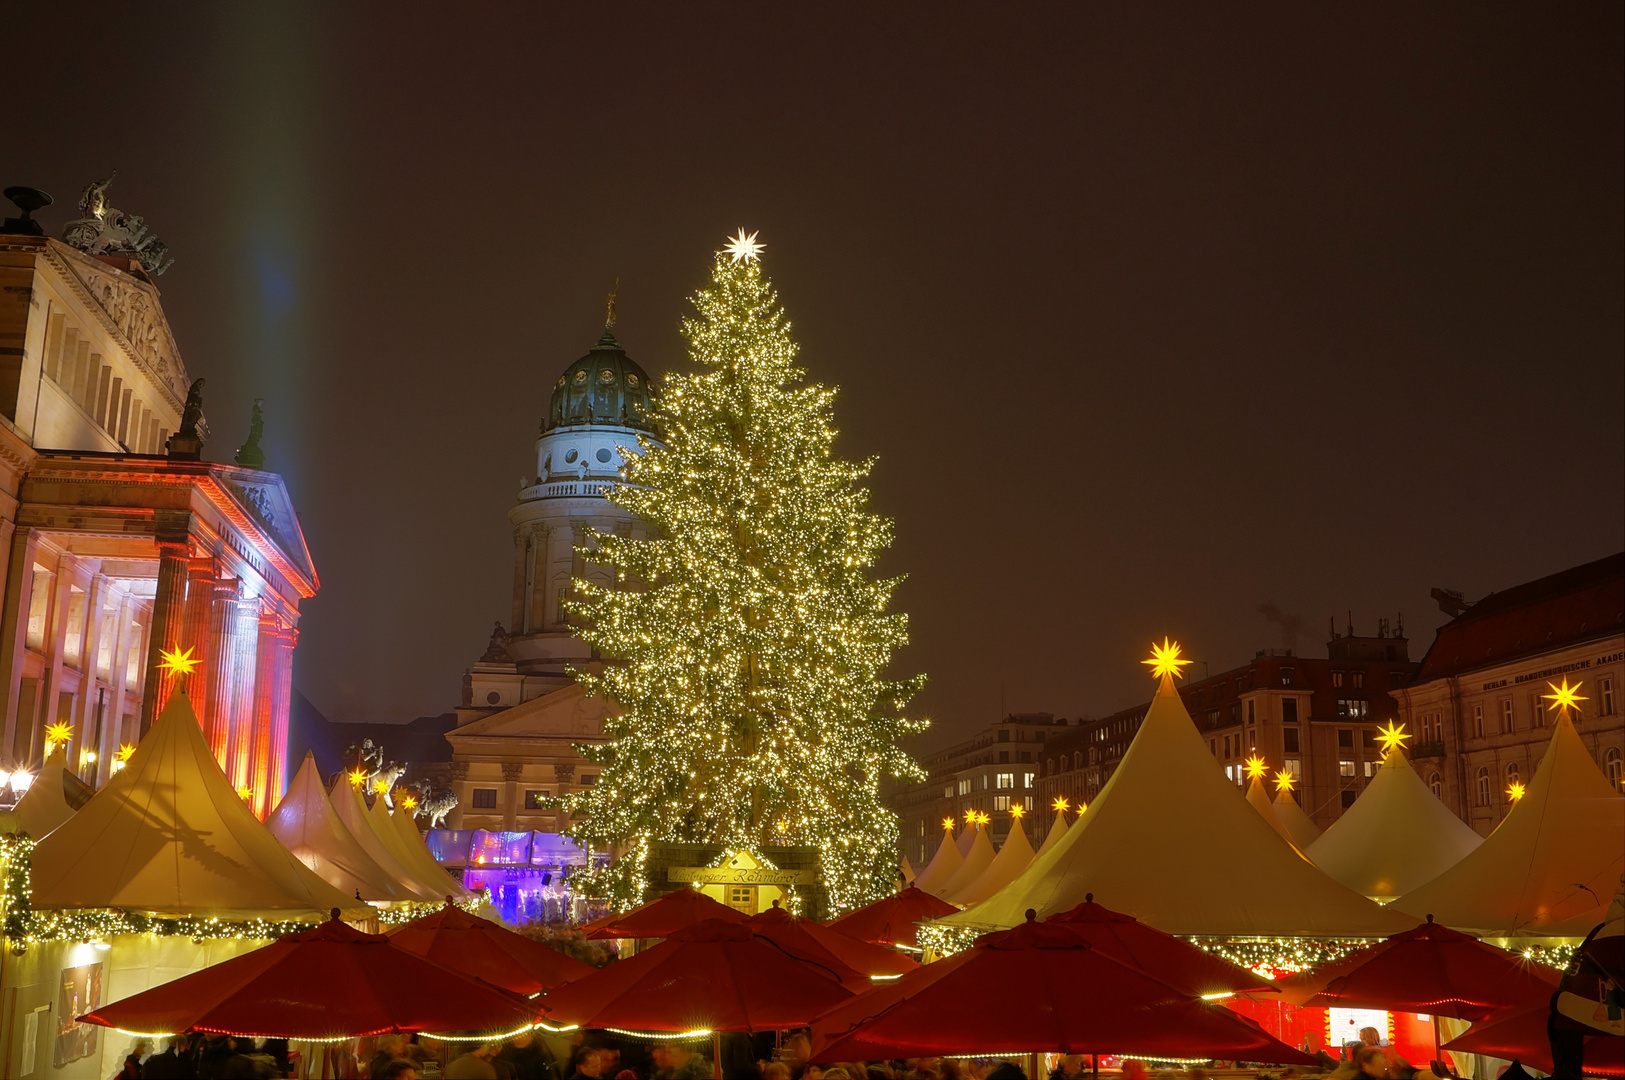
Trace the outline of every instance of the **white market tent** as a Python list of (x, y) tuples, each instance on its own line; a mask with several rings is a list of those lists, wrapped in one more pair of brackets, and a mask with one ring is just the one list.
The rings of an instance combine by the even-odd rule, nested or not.
[(1263, 787), (1263, 777), (1256, 776), (1251, 779), (1246, 792), (1246, 799), (1280, 836), (1295, 847), (1299, 847), (1291, 832), (1276, 813), (1275, 809)]
[(1482, 843), (1480, 835), (1444, 806), (1416, 773), (1400, 748), (1390, 749), (1379, 769), (1352, 806), (1304, 853), (1335, 880), (1384, 904), (1443, 873)]
[[(1044, 840), (1035, 854), (1035, 858), (1044, 854), (1057, 844), (1066, 833), (1069, 827), (1066, 818), (1066, 810), (1057, 808), (1055, 818)], [(1080, 814), (1085, 807), (1080, 802)]]
[(976, 824), (968, 822), (957, 838), (956, 845), (962, 857), (968, 857), (978, 831)]
[(25, 832), (37, 842), (71, 818), (76, 812), (66, 799), (65, 778), (68, 774), (65, 748), (58, 747), (43, 765), (39, 775), (30, 785), (11, 812), (11, 826), (15, 831)]
[(1581, 937), (1605, 918), (1607, 904), (1625, 869), (1625, 800), (1601, 772), (1566, 715), (1561, 715), (1546, 751), (1524, 794), (1491, 835), (1450, 869), (1394, 901), (1391, 907), (1419, 917), (1430, 914), (1447, 927), (1488, 935)]
[(943, 838), (936, 852), (924, 871), (914, 880), (915, 887), (936, 896), (938, 887), (949, 879), (962, 866), (963, 858), (951, 830), (945, 829)]
[(905, 854), (899, 862), (899, 876), (906, 887), (915, 880), (917, 876), (908, 858)]
[(995, 851), (985, 828), (978, 828), (969, 851), (959, 869), (941, 885), (935, 894), (951, 903), (955, 902), (953, 897), (971, 885), (985, 872), (995, 859)]
[(328, 798), (312, 754), (307, 753), (284, 798), (265, 823), (284, 846), (320, 877), (339, 890), (368, 901), (397, 901), (417, 898), (411, 890), (394, 879), (370, 857), (337, 816)]
[(976, 880), (957, 892), (944, 897), (949, 902), (964, 906), (978, 903), (993, 895), (1012, 881), (1032, 863), (1035, 853), (1018, 818), (1011, 822), (1009, 835), (988, 867)]
[(420, 880), (378, 835), (370, 823), (367, 809), (358, 790), (341, 774), (328, 794), (329, 801), (338, 819), (366, 853), (393, 881), (399, 883), (419, 899), (444, 901), (445, 891), (436, 892), (431, 884)]
[(1277, 793), (1273, 803), (1274, 812), (1281, 821), (1295, 844), (1300, 850), (1304, 850), (1322, 835), (1321, 831), (1304, 811), (1293, 794), (1289, 791), (1282, 790)]
[(175, 692), (126, 765), (78, 812), (33, 849), (33, 906), (40, 908), (122, 908), (162, 914), (290, 919), (326, 914), (334, 907), (359, 916), (372, 910), (319, 878), (285, 848), (239, 797), (213, 757), (185, 694)]
[(413, 812), (404, 808), (398, 808), (391, 814), (384, 804), (385, 800), (379, 798), (373, 809), (381, 828), (393, 829), (398, 843), (398, 850), (405, 856), (408, 866), (422, 882), (437, 888), (441, 899), (451, 897), (466, 898), (474, 895), (434, 859), (415, 823)]
[(1381, 907), (1330, 879), (1277, 834), (1223, 775), (1187, 713), (1169, 677), (1164, 677), (1131, 747), (1097, 798), (1063, 838), (1007, 887), (983, 903), (938, 921), (947, 925), (1000, 929), (1021, 924), (1029, 907), (1041, 918), (1074, 907), (1092, 892), (1097, 902), (1172, 934), (1257, 936), (1380, 937), (1409, 929), (1417, 920)]

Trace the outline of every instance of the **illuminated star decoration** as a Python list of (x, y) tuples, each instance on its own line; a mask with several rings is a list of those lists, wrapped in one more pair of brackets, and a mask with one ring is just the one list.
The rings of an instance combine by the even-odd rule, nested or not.
[(729, 238), (723, 250), (736, 262), (756, 262), (764, 250), (766, 246), (756, 241), (757, 232), (752, 232), (747, 236), (741, 226), (736, 236)]
[(978, 817), (977, 812), (973, 809), (966, 811), (964, 817), (967, 825), (972, 825), (976, 824)]
[(1548, 683), (1553, 692), (1542, 696), (1552, 701), (1548, 711), (1561, 711), (1565, 716), (1571, 707), (1577, 714), (1580, 710), (1579, 703), (1589, 699), (1578, 694), (1578, 690), (1583, 686), (1583, 681), (1571, 687), (1565, 675), (1560, 686)]
[(374, 781), (371, 786), (374, 793), (381, 795), (387, 794), (392, 786), (389, 780), (380, 777)]
[(1076, 814), (1080, 816), (1088, 809), (1088, 804), (1080, 800), (1075, 809)]
[(1291, 773), (1284, 770), (1277, 770), (1275, 778), (1275, 786), (1278, 792), (1288, 792), (1292, 791), (1296, 783), (1296, 779)]
[(66, 721), (57, 721), (48, 725), (45, 730), (45, 756), (49, 757), (57, 745), (64, 745), (70, 741), (72, 736), (72, 728)]
[(1513, 781), (1505, 791), (1509, 801), (1516, 802), (1520, 800), (1525, 794), (1525, 785), (1520, 781)]
[(135, 752), (136, 748), (133, 744), (123, 743), (116, 752), (116, 759), (120, 762), (128, 762)]
[(252, 801), (255, 792), (249, 787), (243, 786), (236, 789), (236, 794), (245, 801)]
[(1064, 813), (1069, 807), (1069, 800), (1063, 796), (1057, 796), (1052, 804), (1052, 808), (1060, 813)]
[(349, 781), (354, 787), (361, 788), (365, 783), (367, 776), (367, 772), (363, 769), (357, 767), (348, 771), (346, 775)]
[(1153, 641), (1152, 646), (1152, 658), (1140, 662), (1153, 668), (1153, 677), (1160, 678), (1170, 674), (1183, 679), (1181, 668), (1193, 662), (1180, 658), (1180, 646), (1176, 643), (1172, 643), (1166, 636), (1164, 641), (1160, 647)]
[(945, 831), (952, 831), (955, 825), (955, 819), (951, 816), (943, 818), (942, 825)]
[(1410, 737), (1404, 730), (1404, 726), (1391, 719), (1387, 726), (1378, 729), (1378, 739), (1385, 755), (1397, 747), (1403, 749), (1405, 743)]
[(1246, 759), (1244, 765), (1246, 776), (1250, 779), (1261, 779), (1268, 773), (1268, 767), (1263, 758), (1255, 754)]
[(1019, 804), (1013, 804), (1009, 811), (1013, 819), (1018, 821), (1025, 815), (1025, 809), (1023, 805)]
[[(414, 810), (417, 805), (417, 800), (412, 795), (403, 795), (399, 800), (399, 805), (405, 809), (410, 810)], [(783, 826), (787, 824), (781, 821), (779, 825)]]
[(190, 646), (183, 651), (178, 647), (171, 650), (161, 650), (160, 668), (167, 674), (175, 676), (188, 675), (194, 671), (201, 661), (193, 656), (193, 650)]

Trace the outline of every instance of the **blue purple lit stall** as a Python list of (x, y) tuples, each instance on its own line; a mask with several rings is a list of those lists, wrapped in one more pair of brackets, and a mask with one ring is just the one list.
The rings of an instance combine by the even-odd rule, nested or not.
[(584, 901), (572, 894), (567, 885), (568, 871), (588, 865), (590, 855), (561, 834), (529, 831), (448, 830), (435, 828), (424, 835), (431, 853), (442, 866), (460, 875), (465, 886), (471, 889), (490, 889), (492, 905), (507, 924), (580, 922), (594, 914), (583, 910)]

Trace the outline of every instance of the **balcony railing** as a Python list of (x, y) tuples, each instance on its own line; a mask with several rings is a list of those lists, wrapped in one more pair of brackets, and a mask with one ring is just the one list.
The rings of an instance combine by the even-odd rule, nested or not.
[(1412, 759), (1425, 758), (1443, 758), (1445, 754), (1445, 747), (1442, 740), (1415, 744), (1411, 751)]

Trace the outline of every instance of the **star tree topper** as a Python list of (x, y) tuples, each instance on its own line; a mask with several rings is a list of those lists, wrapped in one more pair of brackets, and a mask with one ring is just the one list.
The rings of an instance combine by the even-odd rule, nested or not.
[(178, 646), (173, 649), (161, 650), (160, 666), (165, 673), (175, 676), (188, 675), (194, 672), (201, 661), (193, 656), (194, 648), (188, 647), (183, 651)]
[(1277, 770), (1274, 783), (1278, 792), (1289, 792), (1295, 787), (1296, 779), (1291, 773), (1284, 770)]
[(1404, 730), (1404, 726), (1391, 719), (1385, 728), (1378, 728), (1378, 739), (1385, 755), (1396, 748), (1403, 748), (1405, 743), (1411, 738)]
[(1183, 679), (1181, 668), (1193, 662), (1180, 658), (1181, 647), (1166, 637), (1161, 646), (1152, 641), (1152, 658), (1140, 662), (1152, 668), (1153, 677), (1159, 679), (1165, 675), (1173, 675)]
[(765, 249), (765, 245), (756, 241), (759, 230), (747, 235), (741, 226), (736, 236), (728, 238), (723, 250), (736, 262), (757, 262), (761, 254)]
[(1245, 772), (1248, 779), (1262, 779), (1268, 772), (1267, 764), (1263, 758), (1255, 754), (1246, 759), (1244, 764)]
[(1547, 683), (1553, 692), (1542, 696), (1552, 701), (1548, 711), (1559, 711), (1566, 715), (1569, 709), (1573, 709), (1577, 714), (1580, 710), (1579, 703), (1590, 699), (1577, 693), (1583, 686), (1583, 681), (1570, 686), (1566, 677), (1562, 678), (1562, 685)]

